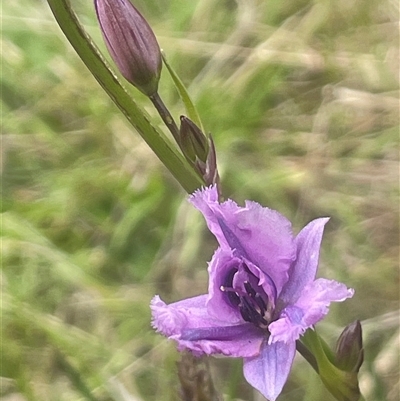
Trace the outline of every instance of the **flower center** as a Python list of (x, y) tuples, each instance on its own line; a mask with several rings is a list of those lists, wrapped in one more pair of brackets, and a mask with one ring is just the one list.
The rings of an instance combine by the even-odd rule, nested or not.
[(236, 268), (231, 270), (226, 277), (224, 283), (220, 288), (226, 295), (230, 304), (234, 307), (238, 308), (241, 315), (244, 320), (253, 324), (258, 327), (265, 329), (267, 328), (272, 319), (273, 309), (273, 304), (264, 290), (262, 286), (258, 285), (259, 280), (249, 269), (245, 264), (244, 264), (237, 269)]

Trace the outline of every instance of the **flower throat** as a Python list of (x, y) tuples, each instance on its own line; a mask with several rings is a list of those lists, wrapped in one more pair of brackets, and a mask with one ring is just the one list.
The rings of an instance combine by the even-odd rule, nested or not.
[(242, 267), (238, 269), (234, 268), (226, 276), (224, 284), (220, 288), (226, 295), (231, 305), (238, 308), (241, 315), (244, 320), (251, 323), (260, 328), (266, 329), (271, 321), (272, 315), (272, 304), (269, 300), (268, 296), (265, 292), (262, 287), (258, 285), (258, 279), (248, 268), (244, 263)]

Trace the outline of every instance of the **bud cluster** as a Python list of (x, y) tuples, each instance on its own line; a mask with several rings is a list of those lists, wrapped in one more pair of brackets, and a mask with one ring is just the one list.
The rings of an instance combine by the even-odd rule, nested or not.
[(214, 144), (210, 136), (206, 136), (196, 124), (187, 117), (182, 116), (180, 130), (176, 125), (174, 120), (158, 94), (158, 87), (162, 64), (162, 55), (154, 33), (144, 18), (129, 0), (94, 0), (97, 15), (104, 40), (111, 56), (125, 79), (150, 98), (164, 122), (178, 144), (183, 154), (192, 167), (202, 178), (206, 185), (219, 184), (219, 180), (216, 162), (216, 154)]

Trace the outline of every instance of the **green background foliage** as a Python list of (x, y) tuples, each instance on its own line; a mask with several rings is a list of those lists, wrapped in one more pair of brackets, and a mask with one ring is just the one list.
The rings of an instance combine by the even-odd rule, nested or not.
[[(186, 195), (96, 83), (63, 36), (44, 1), (18, 0), (3, 3), (2, 72), (2, 288), (1, 395), (3, 400), (147, 400), (176, 401), (179, 387), (175, 365), (179, 357), (174, 345), (155, 333), (150, 326), (149, 301), (156, 292), (169, 302), (207, 291), (207, 263), (217, 245), (200, 216), (186, 201)], [(394, 1), (346, 0), (254, 0), (152, 1), (139, 0), (135, 3), (153, 26), (160, 44), (192, 95), (206, 128), (214, 137), (224, 194), (240, 203), (249, 198), (287, 215), (297, 232), (314, 217), (331, 216), (323, 242), (319, 275), (342, 281), (357, 290), (354, 299), (332, 306), (328, 318), (317, 327), (332, 346), (343, 327), (357, 318), (363, 321), (366, 360), (360, 372), (360, 385), (367, 401), (397, 401), (399, 396), (398, 177), (399, 106), (397, 5)], [(243, 380), (240, 360), (211, 359), (214, 381), (226, 400), (260, 400), (260, 396)], [(298, 357), (280, 401), (331, 399), (310, 366)], [(76, 0), (72, 4), (94, 40), (104, 49), (91, 2)], [(159, 92), (177, 120), (184, 110), (169, 75), (164, 70)], [(150, 102), (134, 88), (127, 88), (147, 111), (154, 124), (162, 125)]]

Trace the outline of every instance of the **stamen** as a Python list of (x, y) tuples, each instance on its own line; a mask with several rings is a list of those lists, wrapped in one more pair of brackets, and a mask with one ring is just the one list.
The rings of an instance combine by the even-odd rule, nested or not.
[[(268, 306), (266, 301), (261, 293), (256, 291), (249, 281), (244, 281), (243, 286), (246, 292), (246, 293), (242, 295), (237, 293), (240, 299), (239, 308), (241, 315), (245, 321), (248, 321), (261, 328), (267, 328), (269, 323), (269, 319)], [(258, 288), (263, 291), (261, 287)]]
[(254, 309), (251, 306), (249, 302), (245, 297), (241, 297), (241, 301), (239, 305), (239, 308), (241, 315), (245, 321), (252, 322), (250, 323), (255, 323), (255, 318), (256, 318)]
[(267, 306), (262, 296), (258, 293), (257, 292), (254, 298), (255, 301), (260, 308), (263, 313), (267, 310)]
[(252, 297), (252, 298), (256, 296), (256, 292), (248, 281), (246, 281), (243, 283), (245, 288), (248, 295)]
[(244, 263), (240, 266), (245, 270), (240, 273), (241, 277), (237, 277), (234, 285), (234, 278), (239, 269), (233, 268), (226, 276), (222, 286), (219, 287), (221, 291), (225, 293), (232, 306), (238, 308), (243, 320), (263, 329), (267, 329), (271, 319), (273, 304), (269, 303), (269, 298), (262, 286), (257, 285), (258, 279)]
[(223, 285), (220, 286), (220, 290), (226, 293), (229, 301), (230, 302), (232, 306), (236, 307), (238, 306), (240, 301), (239, 294), (237, 294), (236, 290), (232, 287), (233, 281), (233, 279), (238, 270), (239, 269), (233, 268), (227, 275), (223, 284)]

